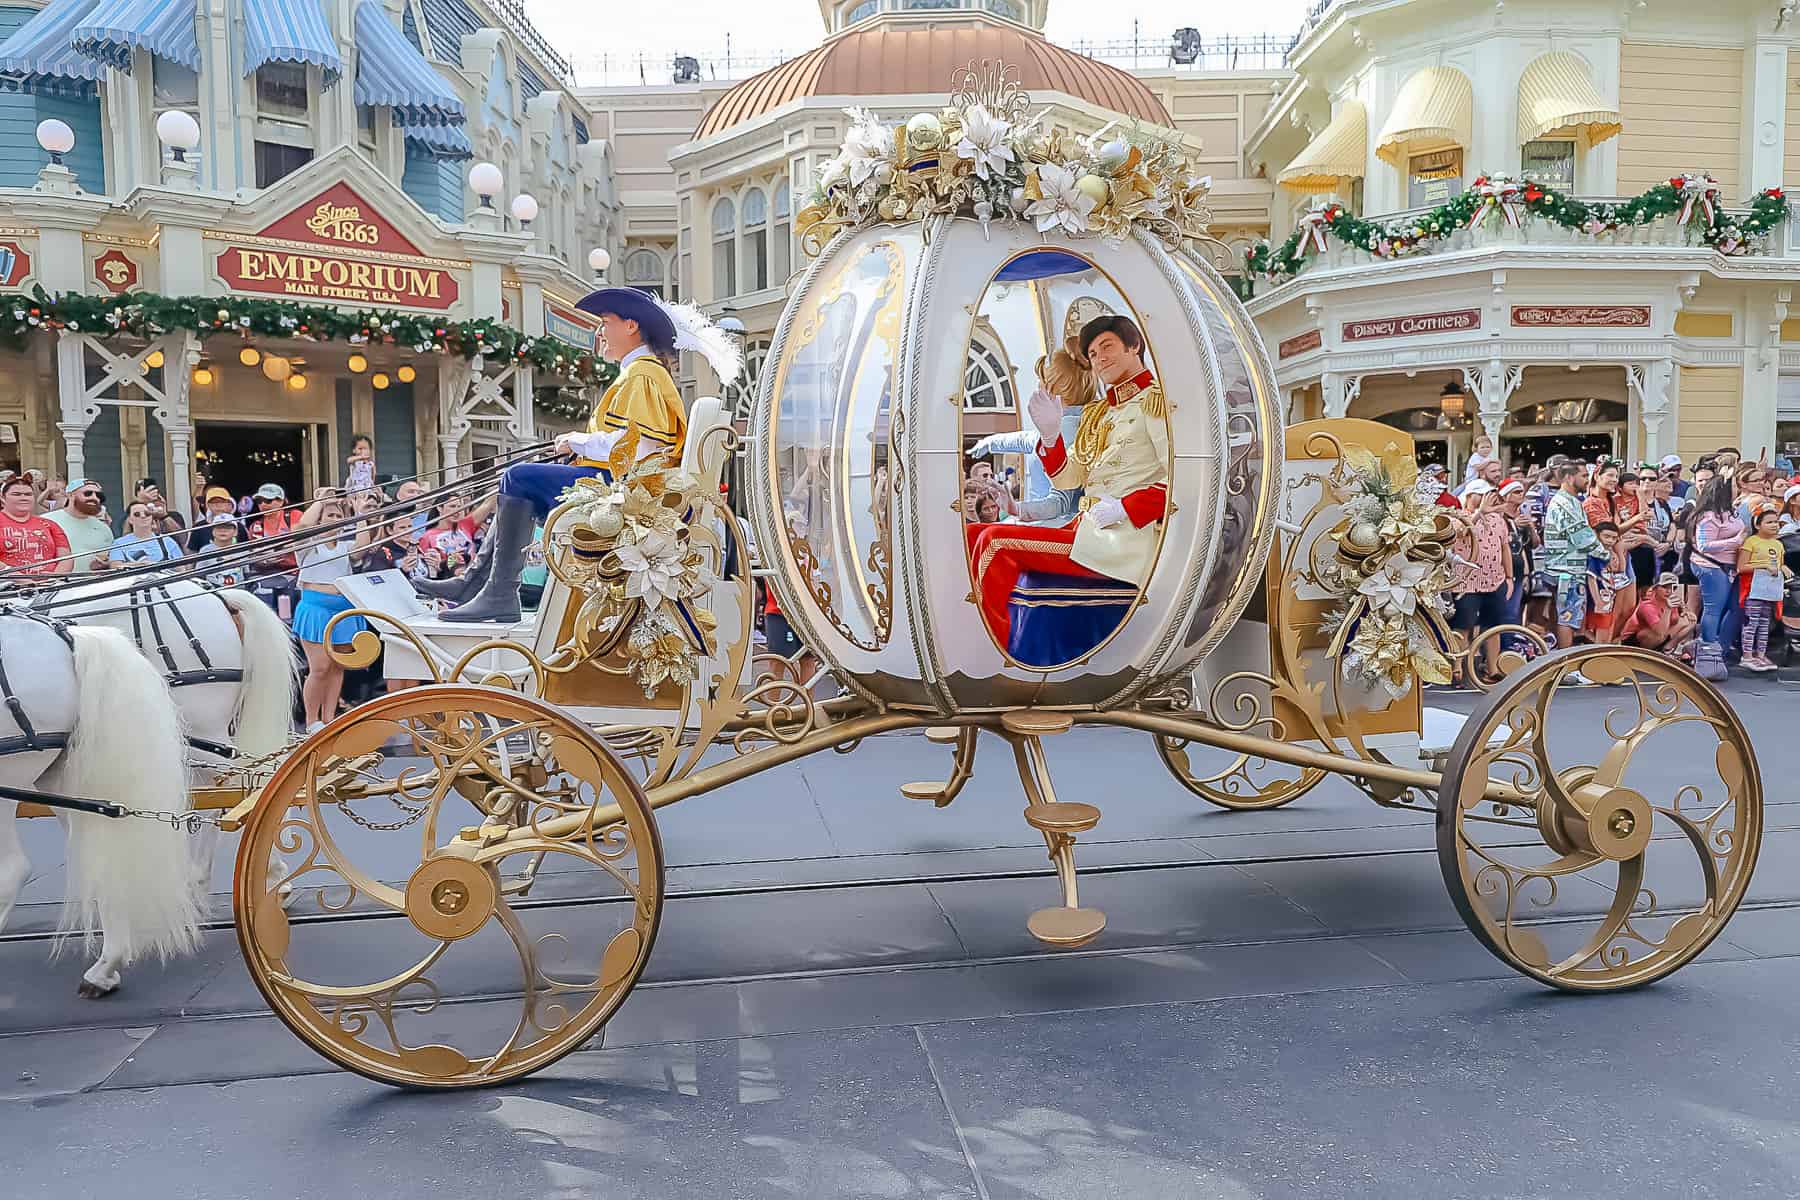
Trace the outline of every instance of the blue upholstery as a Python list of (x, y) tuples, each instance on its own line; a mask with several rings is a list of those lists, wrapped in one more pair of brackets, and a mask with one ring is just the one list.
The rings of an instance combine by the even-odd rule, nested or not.
[(1138, 592), (1135, 586), (1118, 580), (1034, 572), (1022, 572), (1009, 603), (1010, 625), (1008, 652), (1016, 661), (1029, 666), (1050, 667), (1080, 658), (1102, 643), (1125, 619)]

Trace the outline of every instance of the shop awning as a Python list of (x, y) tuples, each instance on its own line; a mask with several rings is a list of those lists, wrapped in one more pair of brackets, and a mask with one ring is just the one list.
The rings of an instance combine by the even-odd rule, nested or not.
[(1332, 191), (1341, 186), (1344, 180), (1361, 178), (1365, 170), (1367, 150), (1367, 113), (1364, 105), (1357, 100), (1345, 100), (1324, 129), (1277, 176), (1277, 182), (1283, 187), (1302, 192)]
[(1587, 145), (1600, 143), (1618, 134), (1622, 129), (1619, 111), (1603, 102), (1585, 63), (1571, 52), (1554, 52), (1542, 55), (1529, 65), (1520, 78), (1517, 127), (1520, 145), (1542, 138), (1571, 137)]
[(15, 90), (89, 93), (103, 76), (103, 66), (73, 50), (70, 44), (74, 30), (95, 8), (100, 0), (52, 0), (0, 44), (0, 73)]
[(318, 0), (245, 0), (244, 71), (246, 77), (270, 61), (317, 65), (323, 70), (326, 87), (334, 83), (344, 70), (344, 60)]
[(1377, 139), (1376, 154), (1390, 164), (1404, 168), (1409, 154), (1452, 146), (1467, 148), (1471, 142), (1473, 91), (1469, 79), (1453, 67), (1428, 67), (1416, 73), (1403, 85), (1393, 108)]
[(70, 45), (79, 54), (129, 74), (134, 49), (144, 49), (153, 56), (198, 71), (201, 62), (197, 40), (195, 0), (100, 0), (91, 13), (74, 28)]
[(463, 160), (474, 157), (473, 146), (464, 130), (459, 126), (436, 125), (403, 126), (405, 139), (425, 149), (438, 158), (453, 160)]
[(451, 125), (466, 121), (465, 107), (454, 91), (390, 20), (380, 0), (362, 0), (355, 12), (355, 37), (358, 48), (354, 98), (358, 104), (391, 106), (396, 123), (403, 126)]

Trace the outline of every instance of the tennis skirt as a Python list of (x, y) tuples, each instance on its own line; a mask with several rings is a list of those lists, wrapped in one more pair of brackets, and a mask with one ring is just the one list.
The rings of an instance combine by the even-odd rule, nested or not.
[[(324, 644), (326, 625), (334, 615), (353, 607), (348, 598), (338, 594), (304, 590), (292, 616), (293, 634), (304, 643)], [(342, 645), (349, 643), (357, 633), (370, 628), (365, 619), (359, 616), (340, 621), (331, 630), (332, 645)]]

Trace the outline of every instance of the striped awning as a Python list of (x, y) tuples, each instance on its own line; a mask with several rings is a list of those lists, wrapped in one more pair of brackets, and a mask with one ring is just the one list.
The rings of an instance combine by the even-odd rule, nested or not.
[(1276, 176), (1280, 186), (1301, 192), (1335, 191), (1345, 180), (1363, 177), (1367, 154), (1367, 114), (1364, 104), (1355, 100), (1345, 100), (1324, 129)]
[(153, 56), (198, 71), (201, 64), (197, 39), (195, 0), (101, 0), (73, 30), (70, 45), (78, 53), (129, 75), (134, 49), (144, 49)]
[(1584, 61), (1569, 52), (1550, 52), (1539, 57), (1528, 66), (1520, 79), (1517, 126), (1519, 144), (1547, 137), (1572, 137), (1586, 145), (1598, 144), (1621, 132), (1620, 112), (1603, 101)]
[(27, 91), (91, 92), (104, 73), (101, 64), (74, 51), (70, 44), (74, 30), (96, 7), (100, 0), (52, 0), (0, 44), (0, 74), (11, 87)]
[(1467, 148), (1471, 142), (1473, 89), (1468, 77), (1453, 67), (1428, 67), (1412, 75), (1402, 87), (1391, 112), (1378, 137), (1375, 154), (1392, 165), (1403, 168), (1410, 154), (1453, 146)]
[(396, 124), (404, 126), (453, 125), (466, 121), (465, 106), (448, 84), (390, 20), (380, 0), (362, 0), (356, 8), (354, 26), (357, 54), (355, 97), (357, 104), (391, 106)]
[(428, 151), (438, 159), (463, 160), (474, 157), (473, 145), (462, 127), (446, 125), (409, 125), (402, 128), (406, 140)]
[(325, 86), (333, 85), (346, 66), (318, 0), (244, 0), (244, 74), (248, 76), (271, 61), (315, 65), (323, 70)]

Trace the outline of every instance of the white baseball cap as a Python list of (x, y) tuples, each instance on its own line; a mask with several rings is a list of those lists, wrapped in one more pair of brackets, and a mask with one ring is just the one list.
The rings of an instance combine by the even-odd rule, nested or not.
[(1664, 456), (1660, 461), (1660, 465), (1663, 469), (1674, 468), (1679, 468), (1683, 466), (1683, 462), (1679, 455), (1675, 454), (1669, 454)]
[(1468, 483), (1463, 490), (1463, 495), (1477, 495), (1488, 494), (1494, 491), (1493, 486), (1484, 480), (1477, 479)]

